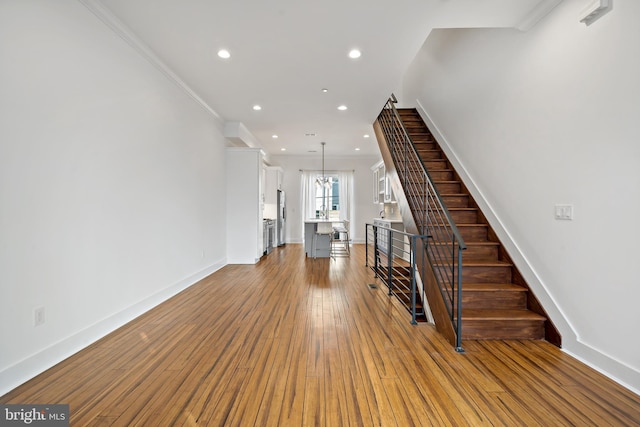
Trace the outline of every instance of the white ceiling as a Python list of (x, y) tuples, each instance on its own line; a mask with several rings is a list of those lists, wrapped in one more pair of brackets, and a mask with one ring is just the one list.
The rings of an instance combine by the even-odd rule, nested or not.
[[(161, 62), (227, 123), (236, 128), (240, 122), (255, 138), (243, 138), (248, 144), (262, 147), (269, 154), (307, 155), (311, 151), (320, 151), (320, 141), (326, 141), (326, 155), (352, 156), (375, 155), (379, 153), (371, 125), (390, 94), (399, 91), (403, 74), (433, 27), (519, 26), (540, 5), (561, 0), (251, 0), (82, 0), (85, 4), (105, 10), (101, 19), (115, 21), (150, 49)], [(232, 56), (226, 61), (215, 55), (221, 47), (229, 50)], [(359, 48), (363, 56), (355, 60), (348, 58), (348, 51)], [(261, 111), (252, 110), (254, 103), (263, 106)], [(345, 112), (337, 109), (341, 103), (349, 107)]]

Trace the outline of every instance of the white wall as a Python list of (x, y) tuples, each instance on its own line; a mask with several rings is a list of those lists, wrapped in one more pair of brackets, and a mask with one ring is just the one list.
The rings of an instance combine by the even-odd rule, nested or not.
[[(440, 132), (442, 140), (461, 165), (494, 214), (490, 215), (502, 234), (513, 239), (509, 245), (522, 251), (514, 257), (560, 328), (565, 349), (636, 390), (640, 390), (640, 345), (636, 335), (640, 322), (638, 274), (635, 268), (640, 237), (640, 102), (640, 27), (636, 22), (640, 12), (640, 1), (615, 0), (613, 11), (588, 27), (578, 22), (578, 15), (588, 1), (566, 0), (528, 33), (502, 29), (454, 30), (434, 30), (406, 75), (403, 103), (421, 106)], [(573, 204), (575, 217), (573, 221), (554, 220), (554, 204)]]
[[(225, 200), (224, 139), (217, 121), (77, 1), (23, 0), (0, 1), (0, 269), (0, 395), (225, 264)], [(45, 307), (45, 324), (34, 328), (34, 308)]]
[(227, 262), (231, 264), (254, 264), (259, 261), (263, 253), (263, 212), (262, 194), (263, 154), (261, 149), (255, 148), (229, 147), (226, 151), (226, 185), (227, 191), (226, 208), (227, 222)]
[[(354, 223), (350, 225), (350, 237), (356, 243), (365, 243), (365, 223), (373, 223), (373, 218), (378, 216), (380, 205), (373, 204), (373, 190), (371, 166), (381, 159), (378, 157), (364, 156), (360, 157), (335, 157), (325, 156), (326, 170), (354, 170)], [(302, 233), (303, 221), (301, 209), (301, 174), (300, 169), (307, 170), (321, 170), (321, 155), (317, 157), (303, 156), (272, 156), (270, 160), (273, 166), (281, 166), (284, 172), (283, 183), (283, 188), (286, 193), (287, 205), (286, 243), (301, 243), (303, 239)]]

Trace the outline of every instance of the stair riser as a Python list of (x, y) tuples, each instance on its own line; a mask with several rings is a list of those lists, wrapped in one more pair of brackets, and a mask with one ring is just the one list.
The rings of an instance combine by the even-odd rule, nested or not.
[(415, 144), (420, 144), (426, 142), (436, 142), (435, 138), (433, 136), (429, 130), (430, 129), (423, 128), (410, 133), (411, 135), (411, 141)]
[[(461, 210), (449, 209), (448, 211), (454, 223), (459, 224), (478, 224), (477, 210)], [(439, 213), (439, 211), (434, 209), (433, 211), (433, 215), (445, 217), (444, 213)], [(416, 200), (421, 200), (425, 197), (420, 194), (415, 196)]]
[(513, 291), (465, 291), (463, 283), (463, 307), (466, 309), (526, 309), (526, 297), (525, 292)]
[(413, 145), (419, 152), (423, 150), (432, 150), (436, 151), (441, 152), (440, 148), (435, 140), (433, 140), (431, 136), (426, 135), (424, 136), (413, 140)]
[(434, 185), (440, 194), (455, 194), (462, 193), (462, 185), (458, 182), (435, 182)]
[(486, 226), (479, 225), (477, 226), (462, 226), (458, 225), (458, 229), (463, 239), (470, 242), (475, 241), (479, 241), (483, 242), (488, 240), (488, 230)]
[[(463, 250), (463, 263), (476, 262), (480, 261), (487, 262), (494, 262), (498, 261), (499, 251), (499, 245), (478, 245), (468, 244), (466, 250)], [(450, 251), (449, 244), (439, 252), (446, 251)], [(458, 251), (456, 248), (453, 256), (457, 257)]]
[(404, 124), (407, 131), (410, 135), (417, 134), (430, 134), (430, 132), (428, 128), (422, 123), (416, 122), (408, 122)]
[(463, 251), (463, 261), (494, 261), (498, 260), (499, 250), (497, 245), (484, 246), (486, 245), (468, 245), (466, 250)]
[(453, 171), (449, 170), (433, 170), (428, 172), (432, 180), (437, 181), (450, 181), (454, 179), (454, 176)]
[(456, 224), (472, 224), (477, 223), (478, 219), (477, 212), (475, 211), (462, 211), (450, 210), (449, 213)]
[[(459, 232), (465, 242), (488, 242), (488, 231), (486, 226), (480, 225), (472, 225), (466, 226), (458, 225)], [(430, 239), (437, 243), (450, 243), (450, 237), (445, 232), (435, 232)], [(416, 222), (418, 227), (422, 229), (423, 223), (419, 218)]]
[(469, 207), (469, 200), (470, 200), (468, 195), (460, 194), (455, 195), (441, 195), (444, 204), (447, 208), (460, 207)]
[[(493, 266), (480, 267), (476, 266), (465, 266), (463, 261), (462, 276), (463, 283), (509, 283), (511, 280), (511, 270), (509, 267)], [(438, 277), (450, 277), (450, 267), (440, 267), (436, 266), (434, 269)]]
[(463, 339), (471, 340), (494, 339), (509, 340), (507, 339), (520, 340), (539, 340), (544, 339), (544, 321), (516, 320), (510, 319), (505, 321), (493, 320), (464, 320), (464, 317), (462, 322), (463, 334)]
[(484, 283), (510, 283), (512, 278), (510, 267), (497, 267), (491, 266), (487, 267), (469, 266), (465, 266), (463, 260), (463, 265), (462, 272), (463, 282)]
[(424, 132), (428, 132), (428, 129), (424, 123), (418, 118), (404, 118), (403, 121), (404, 126), (407, 130), (410, 133), (420, 131)]
[(445, 158), (441, 160), (424, 160), (424, 163), (425, 167), (430, 174), (432, 170), (439, 170), (448, 169), (448, 162)]
[(418, 149), (418, 153), (421, 159), (426, 160), (443, 160), (442, 154), (443, 153), (438, 150), (430, 149), (424, 148), (426, 149)]

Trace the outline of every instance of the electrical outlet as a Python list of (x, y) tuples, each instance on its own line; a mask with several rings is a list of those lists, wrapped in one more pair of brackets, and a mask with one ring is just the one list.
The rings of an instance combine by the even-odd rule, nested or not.
[(45, 308), (43, 307), (39, 307), (35, 309), (34, 310), (34, 326), (39, 326), (45, 323)]
[(555, 219), (558, 220), (572, 220), (573, 218), (573, 205), (563, 205), (557, 204), (559, 205), (555, 205)]

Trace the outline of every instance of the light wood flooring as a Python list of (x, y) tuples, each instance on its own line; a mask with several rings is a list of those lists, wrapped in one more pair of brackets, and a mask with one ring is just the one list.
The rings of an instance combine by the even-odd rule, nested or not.
[(429, 324), (411, 325), (409, 314), (380, 286), (374, 290), (367, 285), (377, 283), (365, 265), (364, 245), (355, 245), (349, 258), (306, 259), (301, 245), (289, 245), (275, 250), (256, 265), (229, 265), (1, 398), (0, 403), (69, 403), (72, 426), (193, 426), (555, 426), (640, 426), (640, 398), (544, 341), (465, 341), (465, 354), (458, 354)]

